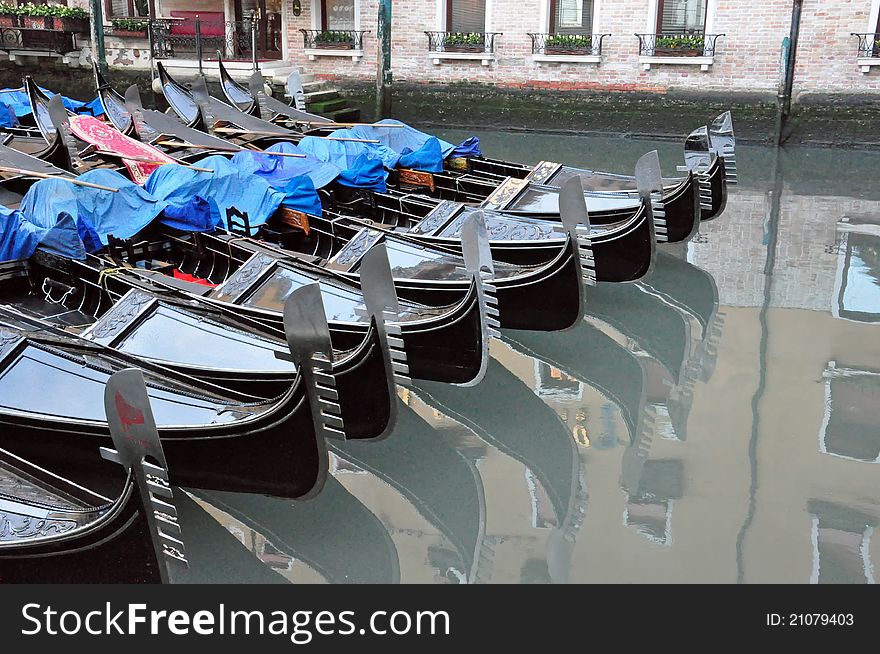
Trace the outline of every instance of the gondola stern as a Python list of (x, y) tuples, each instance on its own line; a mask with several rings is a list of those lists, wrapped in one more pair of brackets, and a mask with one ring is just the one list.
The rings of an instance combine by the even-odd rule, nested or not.
[(728, 185), (734, 185), (738, 184), (736, 157), (736, 141), (731, 111), (728, 110), (716, 117), (709, 126), (709, 137), (711, 149), (722, 159), (724, 164), (725, 176)]
[(333, 351), (330, 333), (319, 285), (314, 283), (302, 287), (293, 292), (285, 302), (283, 313), (283, 324), (291, 359), (295, 363), (304, 382), (319, 456), (320, 467), (314, 486), (305, 496), (312, 496), (318, 492), (326, 479), (328, 458), (326, 446), (326, 438), (345, 439), (345, 426), (338, 395), (336, 379), (333, 370)]
[(380, 242), (365, 254), (360, 265), (361, 285), (364, 296), (366, 309), (371, 318), (371, 323), (378, 333), (385, 365), (390, 407), (390, 414), (388, 422), (383, 432), (371, 440), (379, 440), (388, 436), (395, 427), (397, 415), (396, 384), (408, 385), (412, 383), (406, 349), (400, 324), (400, 307), (385, 244)]
[(135, 481), (140, 495), (158, 565), (160, 578), (163, 583), (170, 583), (188, 567), (182, 532), (174, 502), (174, 495), (169, 482), (168, 466), (150, 405), (142, 371), (133, 367), (115, 373), (108, 379), (104, 396), (105, 411), (115, 449), (100, 447), (102, 457), (123, 466)]
[(465, 221), (461, 232), (462, 248), (466, 268), (472, 277), (472, 283), (476, 287), (481, 313), (481, 359), (479, 372), (472, 380), (457, 385), (468, 387), (477, 385), (484, 377), (487, 371), (489, 356), (489, 344), (491, 338), (500, 338), (500, 313), (498, 305), (497, 288), (493, 282), (495, 273), (485, 220), (482, 211), (475, 211)]
[[(658, 152), (654, 150), (642, 156), (637, 162), (635, 169), (636, 185), (645, 210), (648, 215), (648, 222), (650, 233), (650, 262), (640, 279), (650, 276), (654, 269), (656, 260), (656, 242), (667, 242), (665, 211), (663, 200), (663, 183)], [(662, 226), (662, 231), (657, 228)]]

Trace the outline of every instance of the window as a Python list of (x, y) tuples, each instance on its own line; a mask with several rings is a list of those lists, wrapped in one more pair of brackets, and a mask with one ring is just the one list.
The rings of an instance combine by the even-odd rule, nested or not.
[(663, 34), (670, 34), (696, 31), (701, 32), (705, 31), (706, 15), (706, 0), (658, 0), (657, 32)]
[(830, 250), (837, 250), (838, 257), (833, 315), (838, 318), (865, 323), (880, 323), (880, 239), (876, 234), (876, 225), (872, 224), (871, 219), (865, 220), (858, 217), (844, 217), (838, 225), (838, 240)]
[(653, 542), (668, 545), (672, 543), (671, 520), (674, 500), (682, 497), (683, 479), (683, 466), (680, 460), (647, 460), (642, 470), (637, 491), (628, 495), (624, 513), (624, 524), (635, 529), (638, 533)]
[(356, 0), (322, 0), (321, 5), (321, 29), (326, 30), (356, 30)]
[(592, 34), (594, 0), (550, 0), (550, 18), (549, 33), (554, 34)]
[(121, 17), (129, 17), (148, 16), (148, 11), (147, 0), (105, 0), (105, 10), (108, 18)]
[(486, 5), (485, 0), (447, 0), (446, 31), (457, 33), (482, 33), (486, 31)]
[(830, 362), (823, 374), (825, 385), (825, 413), (820, 433), (820, 452), (856, 461), (880, 463), (880, 430), (877, 426), (880, 415), (880, 372), (838, 366), (836, 362)]
[(832, 583), (837, 584), (871, 584), (875, 583), (870, 553), (871, 538), (876, 521), (874, 517), (851, 508), (822, 501), (812, 500), (808, 503), (808, 510), (812, 515), (811, 541), (813, 545), (813, 562), (810, 582), (814, 584)]

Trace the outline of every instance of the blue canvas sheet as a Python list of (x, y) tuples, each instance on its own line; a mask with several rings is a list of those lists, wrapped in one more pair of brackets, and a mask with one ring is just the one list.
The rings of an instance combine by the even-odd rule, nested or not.
[[(61, 215), (66, 214), (73, 220), (85, 251), (94, 252), (107, 245), (110, 234), (120, 239), (132, 237), (153, 221), (163, 210), (167, 203), (157, 199), (116, 171), (101, 169), (96, 169), (79, 176), (80, 180), (120, 190), (113, 192), (75, 185), (64, 179), (47, 179), (36, 182), (21, 201), (20, 209), (28, 221), (40, 227), (47, 228), (55, 227)], [(72, 246), (68, 252), (60, 252), (68, 256), (79, 256)]]
[(245, 150), (237, 153), (232, 158), (232, 163), (244, 172), (259, 176), (276, 188), (283, 188), (295, 178), (305, 175), (309, 177), (315, 188), (322, 188), (337, 178), (342, 171), (332, 163), (321, 160), (289, 142), (280, 142), (268, 147), (267, 152), (278, 152), (292, 154), (304, 154), (307, 158), (283, 157), (275, 157)]
[(349, 130), (354, 138), (379, 140), (380, 144), (393, 150), (398, 153), (411, 152), (417, 152), (431, 139), (436, 139), (439, 145), (442, 158), (449, 156), (456, 147), (452, 144), (393, 119), (383, 119), (374, 125), (394, 125), (401, 126), (395, 128), (364, 125), (358, 125)]
[[(235, 215), (235, 211), (246, 213), (251, 226), (255, 228), (265, 223), (287, 198), (285, 193), (270, 186), (268, 182), (241, 170), (228, 159), (219, 155), (213, 155), (198, 161), (198, 167), (210, 169), (213, 173), (202, 172), (181, 166), (167, 165), (157, 168), (150, 176), (144, 185), (145, 190), (159, 200), (171, 205), (177, 221), (187, 220), (195, 225), (206, 220), (202, 213), (188, 215), (188, 207), (192, 212), (203, 211), (200, 207), (193, 205), (193, 198), (202, 198), (208, 205), (211, 227), (219, 225), (229, 230), (229, 219)], [(312, 192), (317, 196), (312, 186)]]
[(38, 246), (54, 253), (78, 259), (84, 259), (86, 253), (78, 234), (75, 222), (69, 214), (63, 213), (56, 217), (54, 223), (41, 226), (30, 222), (21, 211), (0, 206), (0, 262), (30, 258)]
[[(30, 103), (26, 93), (22, 91), (3, 89), (7, 92), (0, 93), (0, 127), (11, 127), (19, 124), (19, 118), (30, 115), (32, 111)], [(96, 116), (103, 115), (103, 108), (98, 97), (88, 103), (62, 96), (64, 106), (69, 110), (75, 113), (81, 113)], [(53, 92), (40, 88), (49, 97), (55, 96)]]
[[(382, 192), (386, 189), (387, 174), (384, 161), (374, 149), (370, 148), (365, 144), (349, 142), (331, 141), (311, 136), (305, 136), (299, 143), (299, 148), (318, 160), (332, 164), (341, 171), (338, 178), (339, 183), (351, 187), (372, 189)], [(397, 157), (396, 153), (391, 153), (396, 162)]]
[[(436, 139), (441, 151), (441, 158), (481, 156), (479, 137), (473, 136), (469, 137), (458, 146), (416, 129), (399, 121), (391, 119), (384, 119), (372, 126), (361, 125), (353, 128), (349, 131), (358, 138), (379, 140), (380, 144), (402, 154), (407, 153), (419, 153), (431, 139)], [(400, 163), (400, 167), (408, 167), (417, 168), (419, 166)], [(391, 128), (387, 127), (381, 127), (381, 125), (397, 125), (402, 127)], [(433, 159), (428, 159), (431, 166), (435, 163)], [(415, 160), (420, 162), (424, 153)], [(433, 146), (429, 152), (433, 155)], [(424, 171), (428, 168), (418, 168)]]

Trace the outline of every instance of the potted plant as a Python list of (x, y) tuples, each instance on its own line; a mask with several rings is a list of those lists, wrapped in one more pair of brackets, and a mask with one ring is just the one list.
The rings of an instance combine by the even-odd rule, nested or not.
[(55, 28), (77, 33), (88, 33), (90, 30), (90, 13), (84, 9), (77, 7), (69, 7), (58, 5), (50, 6), (51, 14), (55, 19)]
[(655, 54), (659, 54), (665, 56), (702, 56), (704, 52), (705, 42), (703, 35), (699, 34), (683, 34), (681, 35), (657, 35), (655, 42)]
[(49, 5), (36, 5), (32, 3), (26, 3), (17, 7), (17, 12), (20, 18), (20, 23), (22, 27), (30, 29), (54, 29), (54, 20), (51, 14)]
[(354, 35), (348, 32), (342, 31), (322, 31), (315, 36), (314, 42), (316, 48), (335, 49), (353, 49), (355, 42)]
[(147, 31), (148, 23), (146, 19), (130, 18), (116, 18), (111, 21), (114, 36), (141, 37), (145, 36)]
[(0, 27), (13, 27), (18, 24), (17, 15), (17, 7), (9, 3), (0, 3)]
[(443, 47), (444, 51), (453, 52), (483, 52), (485, 48), (485, 39), (483, 34), (479, 33), (450, 33), (445, 35), (443, 42)]
[(592, 52), (592, 35), (566, 34), (554, 34), (548, 36), (545, 41), (545, 54), (559, 54), (588, 53)]

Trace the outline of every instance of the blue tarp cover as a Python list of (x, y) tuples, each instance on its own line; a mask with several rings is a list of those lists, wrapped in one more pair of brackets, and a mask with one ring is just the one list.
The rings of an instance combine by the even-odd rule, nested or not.
[[(35, 182), (21, 201), (20, 208), (28, 221), (42, 227), (55, 226), (62, 214), (67, 214), (74, 222), (86, 251), (93, 252), (107, 244), (109, 234), (122, 239), (132, 237), (153, 221), (165, 209), (166, 203), (157, 199), (116, 171), (96, 168), (81, 175), (80, 180), (120, 190), (116, 193), (108, 191), (75, 185), (63, 179), (48, 179)], [(78, 256), (75, 252), (69, 251), (66, 256)]]
[(244, 172), (258, 175), (277, 188), (283, 188), (293, 179), (306, 174), (311, 180), (315, 188), (322, 188), (334, 180), (341, 172), (339, 168), (331, 163), (320, 160), (312, 155), (308, 154), (292, 143), (282, 141), (267, 148), (268, 152), (279, 152), (295, 154), (305, 154), (307, 158), (281, 157), (276, 157), (248, 151), (242, 151), (235, 154), (232, 158), (232, 163)]
[(396, 128), (362, 125), (356, 126), (349, 130), (354, 138), (379, 140), (380, 144), (393, 150), (398, 153), (402, 153), (406, 151), (417, 152), (431, 139), (437, 139), (443, 158), (448, 157), (456, 149), (454, 145), (396, 120), (390, 119), (384, 119), (374, 124), (379, 125), (395, 125), (402, 126)]
[(340, 184), (349, 187), (370, 189), (382, 193), (387, 190), (387, 173), (381, 160), (372, 158), (367, 154), (361, 154), (354, 162), (352, 167), (342, 171), (337, 179)]
[(471, 136), (466, 139), (460, 144), (455, 147), (449, 156), (454, 157), (478, 157), (482, 156), (479, 137)]
[[(11, 127), (18, 124), (18, 118), (30, 115), (32, 111), (26, 92), (22, 91), (4, 89), (5, 92), (0, 93), (0, 127)], [(99, 116), (103, 114), (103, 108), (98, 97), (87, 103), (62, 96), (63, 103), (66, 108), (76, 113), (82, 113), (94, 116)], [(53, 92), (40, 88), (49, 97), (55, 96)]]
[(415, 129), (397, 121), (386, 119), (378, 124), (404, 125), (399, 128), (361, 125), (332, 132), (332, 137), (368, 140), (378, 140), (379, 144), (350, 141), (332, 141), (310, 137), (303, 138), (300, 144), (301, 148), (321, 161), (329, 162), (344, 170), (353, 167), (356, 160), (363, 155), (380, 160), (386, 168), (409, 168), (430, 172), (442, 172), (443, 160), (450, 156), (476, 156), (480, 154), (478, 137), (471, 137), (457, 146)]
[[(230, 229), (228, 212), (233, 209), (246, 214), (252, 228), (258, 227), (266, 222), (282, 203), (289, 199), (285, 192), (275, 189), (266, 181), (240, 169), (228, 159), (219, 155), (212, 155), (197, 162), (199, 167), (210, 169), (213, 173), (201, 172), (187, 167), (167, 165), (159, 167), (150, 176), (144, 185), (145, 190), (157, 198), (179, 209), (175, 220), (186, 219), (186, 207), (190, 206), (194, 211), (200, 208), (192, 205), (192, 199), (197, 196), (206, 200), (209, 206), (213, 225), (220, 225), (226, 229)], [(203, 219), (198, 215), (192, 215), (192, 222), (198, 223)], [(298, 196), (289, 200), (296, 205), (302, 200)], [(306, 202), (309, 209), (314, 207), (313, 202)], [(310, 192), (317, 198), (313, 185)]]
[(62, 213), (53, 219), (47, 219), (41, 224), (36, 224), (28, 220), (21, 211), (8, 209), (0, 205), (0, 261), (28, 259), (38, 246), (57, 254), (78, 259), (84, 259), (86, 252), (78, 233), (74, 219), (68, 213)]

